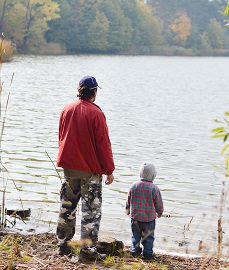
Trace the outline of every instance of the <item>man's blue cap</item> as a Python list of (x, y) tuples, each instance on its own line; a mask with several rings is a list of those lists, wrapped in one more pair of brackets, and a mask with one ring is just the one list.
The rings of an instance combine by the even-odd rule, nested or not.
[(97, 88), (97, 87), (102, 88), (100, 87), (99, 87), (97, 82), (95, 78), (91, 76), (86, 76), (82, 78), (79, 82), (79, 86), (86, 86), (90, 89)]

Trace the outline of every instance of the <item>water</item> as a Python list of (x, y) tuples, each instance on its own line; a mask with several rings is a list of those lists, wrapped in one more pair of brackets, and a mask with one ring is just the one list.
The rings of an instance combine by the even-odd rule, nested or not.
[[(130, 244), (130, 221), (124, 211), (126, 194), (132, 182), (139, 180), (138, 169), (142, 161), (150, 161), (154, 163), (158, 173), (155, 182), (162, 192), (166, 214), (172, 217), (157, 219), (155, 249), (158, 250), (194, 253), (198, 252), (199, 241), (203, 241), (205, 248), (215, 250), (217, 241), (217, 221), (220, 215), (220, 201), (224, 178), (212, 165), (222, 165), (223, 160), (219, 153), (222, 147), (222, 141), (211, 138), (211, 130), (216, 127), (215, 119), (222, 119), (229, 106), (229, 94), (227, 81), (229, 58), (216, 58), (132, 56), (86, 56), (28, 56), (16, 57), (13, 62), (3, 64), (1, 78), (3, 85), (2, 105), (6, 105), (7, 94), (10, 92), (2, 144), (2, 162), (4, 166), (1, 178), (0, 190), (7, 183), (6, 204), (7, 209), (20, 209), (22, 201), (24, 208), (31, 208), (32, 214), (26, 224), (17, 219), (16, 230), (28, 231), (32, 228), (37, 232), (55, 231), (56, 222), (58, 217), (60, 180), (52, 162), (56, 161), (57, 151), (58, 125), (60, 112), (64, 105), (76, 99), (76, 89), (79, 79), (86, 75), (94, 75), (102, 89), (98, 93), (96, 102), (105, 112), (110, 133), (116, 168), (114, 174), (116, 179), (112, 185), (103, 187), (103, 215), (100, 232), (101, 235), (111, 235), (123, 241), (126, 245)], [(223, 252), (228, 255), (229, 237), (228, 200), (223, 206)], [(76, 238), (79, 237), (80, 213), (79, 209), (77, 223)], [(63, 171), (57, 169), (61, 176)], [(13, 73), (13, 81), (10, 85)]]

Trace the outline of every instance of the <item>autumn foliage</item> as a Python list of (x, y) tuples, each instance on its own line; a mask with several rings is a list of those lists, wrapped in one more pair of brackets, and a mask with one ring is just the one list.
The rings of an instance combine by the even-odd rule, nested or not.
[(173, 22), (170, 26), (171, 29), (173, 34), (173, 38), (172, 38), (176, 45), (185, 45), (186, 42), (189, 35), (190, 35), (191, 25), (191, 21), (190, 19), (185, 12), (181, 14), (180, 14), (174, 18)]

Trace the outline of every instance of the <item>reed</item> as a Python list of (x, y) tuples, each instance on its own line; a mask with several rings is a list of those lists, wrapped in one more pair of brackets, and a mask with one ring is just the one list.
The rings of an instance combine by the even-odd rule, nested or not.
[[(1, 103), (2, 103), (1, 99), (2, 93), (2, 84), (1, 77), (2, 59), (2, 55), (3, 47), (4, 37), (2, 33), (0, 44), (0, 119), (2, 118), (1, 115), (2, 107)], [(2, 203), (0, 206), (0, 231), (5, 221), (5, 193), (3, 190)], [(1, 162), (1, 156), (2, 152), (1, 145), (2, 138), (0, 138), (0, 164)], [(3, 126), (2, 124), (1, 135), (3, 132)], [(0, 166), (0, 173), (2, 172), (2, 168)]]
[[(0, 133), (0, 154), (1, 152), (0, 159), (0, 174), (3, 181), (2, 200), (0, 207), (0, 230), (2, 230), (6, 225), (6, 205), (5, 207), (6, 194), (7, 184), (9, 179), (12, 181), (16, 189), (19, 191), (14, 180), (13, 179), (10, 175), (10, 173), (7, 169), (2, 162), (2, 142), (4, 133), (6, 117), (7, 112), (10, 98), (10, 89), (7, 95), (6, 104), (5, 102), (5, 107), (2, 106), (2, 99), (3, 83), (1, 79), (1, 72), (3, 60), (10, 55), (5, 52), (10, 52), (10, 47), (9, 42), (8, 42), (4, 40), (4, 36), (2, 33), (1, 37), (0, 44), (0, 118), (1, 122)], [(11, 88), (14, 76), (14, 72), (11, 77), (10, 88), (11, 90)], [(23, 210), (23, 206), (22, 201), (19, 194), (19, 199)], [(8, 176), (5, 180), (4, 176), (4, 172), (5, 172), (9, 175)]]

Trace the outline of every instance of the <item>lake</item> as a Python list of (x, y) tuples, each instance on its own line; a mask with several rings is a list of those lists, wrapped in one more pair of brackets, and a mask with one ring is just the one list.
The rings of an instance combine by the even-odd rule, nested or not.
[[(37, 233), (55, 230), (59, 207), (59, 193), (61, 182), (54, 167), (58, 148), (58, 125), (60, 113), (64, 105), (76, 99), (78, 81), (85, 75), (95, 76), (102, 89), (98, 91), (96, 102), (102, 109), (106, 116), (113, 150), (116, 169), (114, 173), (115, 181), (111, 186), (103, 186), (103, 215), (101, 224), (100, 235), (111, 235), (122, 241), (127, 245), (131, 244), (130, 221), (125, 212), (125, 203), (126, 195), (131, 184), (139, 179), (139, 167), (142, 162), (149, 161), (154, 163), (157, 171), (155, 182), (161, 190), (164, 202), (165, 213), (171, 216), (157, 219), (155, 238), (155, 251), (187, 253), (198, 253), (200, 240), (204, 245), (203, 251), (215, 251), (217, 244), (217, 223), (222, 205), (223, 246), (223, 252), (228, 255), (229, 210), (228, 202), (220, 203), (223, 186), (228, 195), (228, 181), (213, 165), (223, 165), (223, 158), (219, 155), (224, 143), (220, 140), (211, 138), (211, 130), (218, 126), (213, 120), (223, 119), (225, 111), (229, 110), (228, 72), (229, 58), (193, 57), (118, 56), (86, 55), (75, 56), (18, 56), (10, 63), (3, 63), (1, 77), (3, 85), (2, 102), (2, 117), (4, 116), (7, 97), (10, 91), (8, 107), (6, 113), (1, 158), (2, 166), (0, 190), (6, 185), (6, 208), (11, 209), (20, 209), (22, 203), (24, 208), (31, 208), (31, 218), (25, 223), (16, 219), (16, 230), (26, 232), (33, 228)], [(80, 208), (79, 206), (76, 233), (75, 238), (79, 238), (80, 224)], [(58, 172), (62, 176), (62, 170), (58, 167)], [(14, 220), (7, 216), (8, 221)]]

